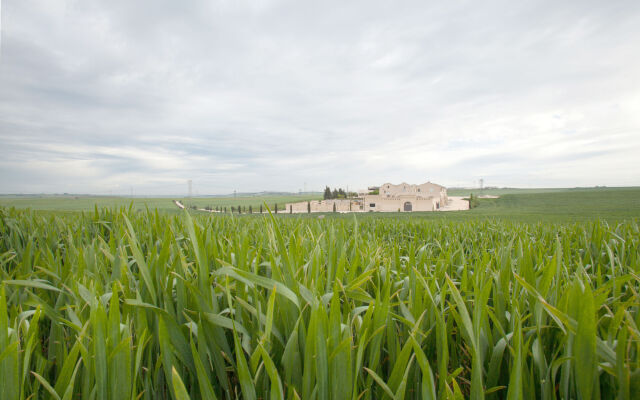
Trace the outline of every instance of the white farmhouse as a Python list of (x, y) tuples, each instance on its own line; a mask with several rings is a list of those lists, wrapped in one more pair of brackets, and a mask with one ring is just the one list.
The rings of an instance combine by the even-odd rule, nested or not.
[(448, 201), (446, 187), (428, 182), (419, 185), (403, 183), (396, 185), (387, 182), (379, 187), (370, 188), (371, 192), (362, 195), (363, 200), (362, 205), (362, 211), (400, 212), (423, 211), (435, 211), (446, 205)]
[(357, 198), (328, 200), (292, 203), (287, 203), (284, 212), (296, 213), (311, 212), (367, 212), (371, 211), (382, 212), (436, 211), (447, 205), (448, 201), (446, 187), (428, 182), (419, 185), (403, 183), (397, 185), (386, 183), (378, 187), (370, 187), (368, 191), (360, 192)]

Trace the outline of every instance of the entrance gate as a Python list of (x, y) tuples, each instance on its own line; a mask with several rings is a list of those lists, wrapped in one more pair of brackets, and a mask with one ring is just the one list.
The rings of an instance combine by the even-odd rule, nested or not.
[(410, 211), (408, 212), (412, 211), (412, 203), (410, 202), (405, 202), (404, 205), (404, 210), (405, 212)]

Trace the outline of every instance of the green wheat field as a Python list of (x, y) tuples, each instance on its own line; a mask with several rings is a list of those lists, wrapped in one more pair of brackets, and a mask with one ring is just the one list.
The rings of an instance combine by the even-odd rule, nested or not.
[(0, 399), (422, 399), (631, 399), (640, 394), (640, 189), (508, 194), (498, 199), (481, 200), (479, 208), (459, 213), (356, 215), (226, 215), (129, 206), (80, 212), (40, 211), (7, 204), (0, 211)]

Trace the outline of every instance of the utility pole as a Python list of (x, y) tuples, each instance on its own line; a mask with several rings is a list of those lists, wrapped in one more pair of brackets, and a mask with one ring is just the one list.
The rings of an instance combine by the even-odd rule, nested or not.
[(480, 178), (479, 182), (480, 184), (480, 190), (482, 193), (483, 189), (483, 186), (484, 182), (483, 178)]

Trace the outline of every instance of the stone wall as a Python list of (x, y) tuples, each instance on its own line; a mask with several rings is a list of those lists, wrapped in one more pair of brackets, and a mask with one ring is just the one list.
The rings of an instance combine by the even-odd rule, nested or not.
[(334, 200), (310, 201), (309, 204), (306, 202), (290, 203), (286, 204), (284, 212), (299, 213), (304, 213), (308, 212), (308, 207), (310, 206), (312, 212), (333, 212), (335, 203), (336, 212), (350, 212), (360, 211), (360, 204), (356, 201), (348, 199), (332, 199)]

